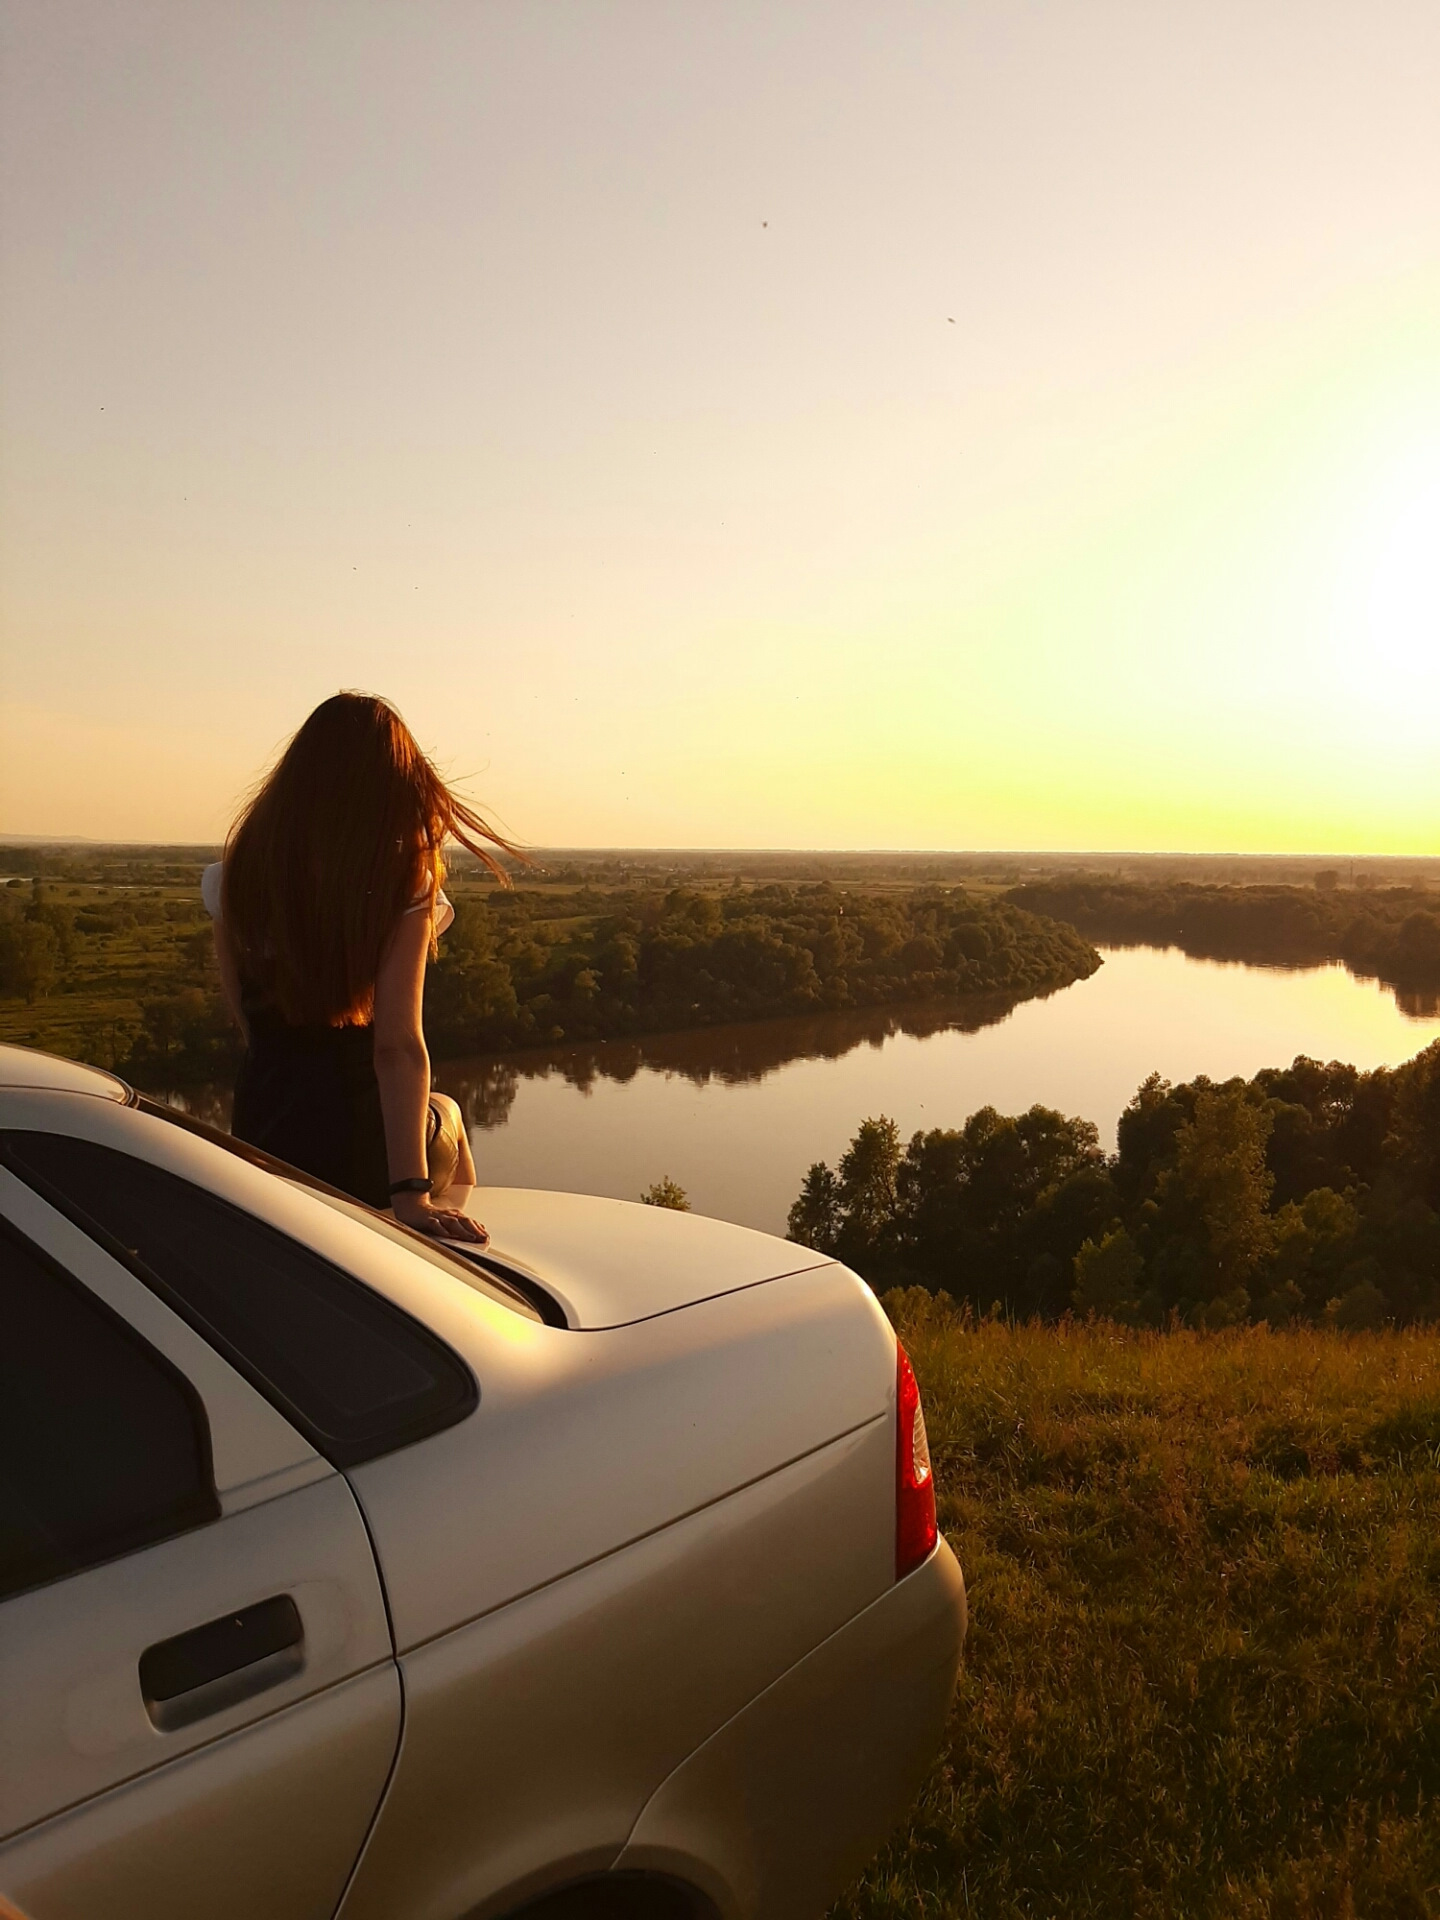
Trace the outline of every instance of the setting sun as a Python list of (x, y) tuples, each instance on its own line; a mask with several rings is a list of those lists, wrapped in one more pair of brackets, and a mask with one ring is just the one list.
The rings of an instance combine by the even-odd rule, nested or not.
[(1411, 693), (1440, 686), (1440, 447), (1430, 447), (1399, 471), (1391, 488), (1382, 491), (1376, 502), (1373, 531), (1364, 556), (1367, 669), (1375, 674), (1403, 679)]

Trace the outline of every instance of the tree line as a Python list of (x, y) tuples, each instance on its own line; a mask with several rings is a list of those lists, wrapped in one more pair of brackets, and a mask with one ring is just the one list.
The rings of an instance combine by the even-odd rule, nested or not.
[(426, 982), (425, 1028), (436, 1051), (449, 1055), (685, 1029), (771, 1017), (949, 999), (997, 990), (1020, 996), (1050, 992), (1094, 973), (1101, 957), (1073, 928), (1043, 919), (1013, 904), (936, 888), (897, 894), (866, 894), (823, 885), (783, 886), (574, 896), (572, 915), (538, 920), (526, 895), (463, 900)]
[(1379, 979), (1402, 995), (1430, 1001), (1440, 992), (1440, 918), (1435, 895), (1416, 888), (1353, 889), (1177, 883), (1165, 885), (1095, 879), (1038, 881), (1010, 889), (1005, 898), (1030, 911), (1066, 921), (1091, 938), (1115, 945), (1175, 946), (1194, 956), (1267, 964), (1313, 965), (1341, 960), (1356, 975)]
[(841, 1258), (879, 1288), (918, 1285), (987, 1311), (995, 1305), (1020, 1318), (1092, 1313), (1135, 1325), (1315, 1324), (1349, 1328), (1440, 1319), (1440, 1046), (1439, 1041), (1399, 1068), (1370, 1071), (1300, 1057), (1290, 1066), (1216, 1084), (1204, 1076), (1176, 1086), (1152, 1074), (1120, 1117), (1116, 1153), (1103, 1153), (1094, 1124), (1038, 1105), (1015, 1117), (984, 1107), (957, 1129), (916, 1132), (904, 1146), (892, 1119), (867, 1118), (835, 1168), (813, 1164), (789, 1216), (789, 1237)]

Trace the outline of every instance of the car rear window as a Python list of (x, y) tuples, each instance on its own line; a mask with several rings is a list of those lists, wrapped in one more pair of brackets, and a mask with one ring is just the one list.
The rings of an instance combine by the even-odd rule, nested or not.
[(567, 1325), (562, 1309), (534, 1282), (491, 1260), (479, 1266), (473, 1249), (465, 1243), (438, 1241), (402, 1224), (393, 1216), (343, 1194), (320, 1180), (176, 1108), (136, 1095), (138, 1109), (207, 1140), (248, 1163), (307, 1190), (351, 1219), (433, 1265), (448, 1276), (528, 1319), (558, 1326)]
[(158, 1293), (262, 1392), (334, 1465), (351, 1466), (406, 1445), (462, 1419), (478, 1402), (478, 1390), (468, 1367), (432, 1333), (363, 1283), (273, 1227), (168, 1171), (102, 1144), (49, 1133), (12, 1131), (1, 1136), (5, 1162)]

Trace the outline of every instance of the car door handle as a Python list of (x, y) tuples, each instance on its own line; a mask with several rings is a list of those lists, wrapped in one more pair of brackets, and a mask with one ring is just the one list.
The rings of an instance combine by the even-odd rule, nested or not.
[(303, 1622), (293, 1599), (286, 1593), (210, 1621), (148, 1648), (138, 1660), (141, 1691), (151, 1722), (162, 1731), (170, 1731), (238, 1703), (296, 1674), (304, 1664)]

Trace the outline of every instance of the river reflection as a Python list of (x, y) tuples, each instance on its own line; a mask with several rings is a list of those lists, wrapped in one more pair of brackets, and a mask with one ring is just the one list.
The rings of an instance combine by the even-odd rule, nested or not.
[[(682, 1077), (697, 1086), (758, 1081), (796, 1060), (836, 1060), (860, 1046), (879, 1047), (899, 1033), (922, 1040), (943, 1031), (971, 1033), (1004, 1020), (1020, 1002), (1017, 996), (991, 992), (943, 1002), (786, 1018), (552, 1048), (476, 1056), (435, 1062), (433, 1076), (435, 1086), (458, 1100), (470, 1129), (493, 1130), (505, 1126), (523, 1082), (553, 1078), (584, 1095), (601, 1079), (626, 1085), (642, 1073)], [(212, 1125), (228, 1131), (233, 1104), (231, 1088), (217, 1083), (164, 1093), (158, 1097)]]
[(787, 1018), (594, 1043), (448, 1061), (436, 1066), (435, 1085), (458, 1100), (470, 1127), (489, 1131), (507, 1123), (522, 1081), (555, 1077), (581, 1094), (589, 1093), (599, 1079), (626, 1085), (643, 1072), (686, 1079), (699, 1088), (717, 1082), (726, 1087), (759, 1081), (796, 1060), (838, 1060), (860, 1046), (879, 1047), (898, 1034), (922, 1040), (941, 1032), (973, 1033), (1006, 1019), (1020, 1001), (1014, 996), (987, 993), (949, 1002)]

